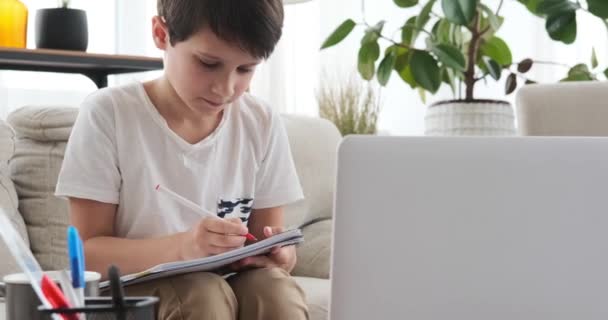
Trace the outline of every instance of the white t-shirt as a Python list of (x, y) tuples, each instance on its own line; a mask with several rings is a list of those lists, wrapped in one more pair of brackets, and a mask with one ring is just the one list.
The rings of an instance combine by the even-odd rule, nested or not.
[(190, 144), (171, 130), (164, 119), (153, 105), (141, 83), (102, 89), (88, 97), (83, 103), (69, 139), (56, 190), (56, 196), (83, 198), (118, 205), (115, 224), (116, 236), (127, 238), (141, 238), (166, 235), (187, 230), (201, 219), (200, 215), (154, 189), (159, 183), (221, 217), (238, 217), (247, 222), (252, 209), (281, 206), (304, 198), (291, 155), (286, 133), (279, 114), (247, 93), (225, 108), (221, 122), (214, 132), (197, 144)]

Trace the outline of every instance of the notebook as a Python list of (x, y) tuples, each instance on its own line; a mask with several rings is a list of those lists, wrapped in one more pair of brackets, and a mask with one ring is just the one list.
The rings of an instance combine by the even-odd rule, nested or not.
[[(124, 286), (126, 286), (148, 281), (181, 274), (204, 271), (216, 272), (222, 274), (231, 271), (223, 267), (247, 257), (265, 254), (275, 247), (293, 245), (301, 243), (304, 239), (300, 229), (292, 229), (263, 240), (254, 243), (247, 246), (217, 255), (186, 261), (171, 262), (157, 265), (141, 272), (122, 276), (121, 280)], [(100, 282), (100, 288), (103, 289), (109, 286), (109, 281)]]

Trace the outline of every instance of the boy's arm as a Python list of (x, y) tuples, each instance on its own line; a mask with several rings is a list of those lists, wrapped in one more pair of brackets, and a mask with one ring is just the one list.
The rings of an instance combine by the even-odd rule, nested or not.
[(152, 239), (133, 240), (129, 239), (116, 238), (114, 228), (117, 205), (84, 199), (69, 198), (71, 223), (78, 229), (83, 240), (85, 252), (86, 269), (99, 272), (105, 280), (108, 266), (115, 263), (120, 269), (122, 274), (128, 274), (144, 270), (160, 263), (180, 260), (178, 247), (180, 242), (181, 233), (169, 236)]
[(71, 223), (77, 228), (84, 242), (86, 269), (100, 273), (105, 280), (108, 267), (113, 264), (119, 267), (123, 275), (142, 271), (161, 263), (198, 258), (231, 250), (242, 246), (245, 241), (244, 235), (249, 231), (242, 225), (239, 218), (234, 221), (219, 219), (204, 219), (190, 230), (172, 235), (154, 238), (142, 239), (128, 239), (116, 237), (114, 228), (117, 205), (85, 199), (69, 198)]

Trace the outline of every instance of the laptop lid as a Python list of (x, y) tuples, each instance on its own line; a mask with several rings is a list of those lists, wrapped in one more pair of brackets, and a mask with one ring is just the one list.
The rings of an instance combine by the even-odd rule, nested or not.
[(490, 138), (374, 137), (356, 136), (344, 139), (339, 152), (332, 255), (330, 320), (389, 319), (441, 320), (450, 319), (483, 320), (506, 320), (521, 319), (538, 320), (607, 319), (608, 312), (608, 138), (553, 138), (533, 137)]

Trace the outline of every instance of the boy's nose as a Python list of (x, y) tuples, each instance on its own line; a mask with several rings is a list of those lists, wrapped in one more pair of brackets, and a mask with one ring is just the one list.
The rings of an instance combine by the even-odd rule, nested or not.
[(228, 76), (221, 79), (220, 79), (213, 84), (212, 88), (212, 92), (226, 100), (231, 97), (234, 93), (234, 85), (232, 80), (230, 76)]

